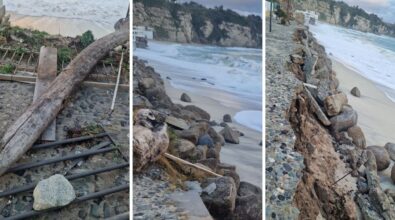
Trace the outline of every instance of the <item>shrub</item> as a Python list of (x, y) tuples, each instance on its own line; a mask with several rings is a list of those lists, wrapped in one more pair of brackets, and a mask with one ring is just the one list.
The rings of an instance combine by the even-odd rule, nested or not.
[(0, 73), (5, 74), (10, 74), (14, 72), (15, 68), (15, 66), (11, 64), (6, 64), (0, 67)]
[(71, 61), (72, 56), (72, 52), (70, 48), (65, 47), (63, 48), (59, 48), (58, 51), (58, 64), (60, 64), (60, 67), (62, 63), (67, 63)]
[(93, 33), (89, 30), (85, 32), (84, 32), (81, 37), (81, 43), (83, 47), (84, 48), (85, 48), (93, 42), (94, 42), (94, 38)]
[(17, 47), (15, 50), (16, 54), (18, 55), (22, 55), (23, 53), (27, 53), (28, 51), (28, 49), (21, 47)]

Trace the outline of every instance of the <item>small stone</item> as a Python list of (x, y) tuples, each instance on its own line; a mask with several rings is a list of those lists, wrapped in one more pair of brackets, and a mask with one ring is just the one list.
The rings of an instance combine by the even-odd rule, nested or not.
[(229, 114), (225, 114), (223, 117), (223, 122), (232, 123), (232, 118)]
[(34, 201), (33, 208), (36, 210), (42, 210), (50, 208), (63, 206), (67, 205), (73, 201), (76, 197), (73, 187), (67, 179), (62, 175), (57, 174), (50, 177), (39, 182), (35, 188), (33, 193)]
[(351, 91), (351, 94), (356, 97), (360, 97), (361, 96), (360, 89), (359, 91), (358, 87), (353, 87)]
[(94, 217), (99, 218), (101, 217), (99, 206), (95, 204), (92, 204), (91, 206), (90, 215)]
[(181, 101), (185, 102), (189, 102), (188, 103), (192, 101), (190, 97), (185, 93), (182, 93), (181, 98), (180, 97)]

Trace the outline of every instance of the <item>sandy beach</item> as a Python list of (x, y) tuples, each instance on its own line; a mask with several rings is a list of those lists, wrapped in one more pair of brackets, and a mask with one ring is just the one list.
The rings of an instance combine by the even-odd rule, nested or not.
[(113, 25), (106, 24), (83, 19), (65, 18), (45, 16), (31, 16), (18, 14), (14, 12), (9, 11), (6, 13), (10, 15), (10, 21), (12, 26), (18, 26), (24, 28), (34, 29), (47, 32), (52, 35), (56, 35), (59, 34), (63, 36), (67, 36), (74, 37), (83, 33), (88, 30), (91, 30), (95, 38), (100, 38), (114, 31)]
[[(390, 100), (379, 87), (380, 86), (362, 76), (355, 71), (332, 58), (333, 66), (334, 71), (335, 71), (340, 82), (339, 89), (348, 95), (348, 101), (358, 113), (358, 124), (363, 131), (367, 142), (367, 146), (374, 145), (383, 146), (389, 142), (395, 142), (395, 133), (392, 131), (395, 127), (395, 118), (392, 116), (395, 109), (395, 103)], [(391, 165), (385, 170), (379, 173), (381, 178), (381, 185), (383, 189), (391, 188), (395, 190), (395, 187), (391, 179), (391, 169), (395, 162), (391, 161)], [(361, 90), (361, 97), (356, 97), (350, 94), (351, 89), (356, 86)]]
[[(240, 137), (240, 144), (231, 144), (227, 143), (222, 148), (220, 157), (222, 162), (236, 165), (236, 172), (240, 175), (241, 181), (246, 181), (261, 187), (262, 185), (262, 146), (259, 146), (260, 141), (262, 140), (262, 136), (261, 132), (255, 131), (237, 123), (227, 123), (231, 126), (244, 133), (244, 137)], [(201, 94), (212, 94), (216, 96), (221, 96), (226, 97), (226, 91), (205, 88), (205, 92), (192, 92), (189, 90), (179, 89), (172, 86), (169, 79), (165, 79), (167, 77), (162, 75), (164, 79), (166, 91), (168, 95), (174, 103), (185, 105), (190, 104), (195, 105), (207, 111), (211, 116), (211, 120), (214, 120), (219, 123), (222, 122), (222, 118), (224, 114), (229, 114), (233, 117), (238, 111), (242, 110), (237, 104), (233, 105), (234, 107), (225, 106), (214, 99)], [(180, 100), (181, 95), (184, 91), (186, 93), (191, 97), (192, 101), (191, 103), (185, 103)], [(219, 126), (214, 127), (218, 132), (223, 128)], [(228, 100), (236, 103), (236, 100)], [(155, 70), (160, 73), (160, 69)]]
[[(380, 86), (362, 76), (348, 67), (333, 59), (333, 68), (336, 73), (340, 83), (339, 89), (347, 94), (349, 103), (358, 113), (358, 124), (363, 130), (367, 142), (367, 146), (374, 145), (384, 146), (388, 142), (395, 142), (395, 134), (393, 130), (395, 127), (395, 119), (393, 115), (395, 108), (395, 103), (390, 100), (379, 87)], [(356, 86), (361, 92), (361, 97), (356, 97), (350, 94), (351, 89)]]

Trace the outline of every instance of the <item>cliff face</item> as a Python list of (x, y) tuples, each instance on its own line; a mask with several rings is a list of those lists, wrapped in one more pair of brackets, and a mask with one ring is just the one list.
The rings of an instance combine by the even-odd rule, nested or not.
[(232, 11), (221, 8), (209, 9), (195, 3), (190, 3), (180, 4), (170, 3), (164, 0), (155, 0), (151, 2), (142, 0), (139, 0), (134, 2), (133, 15), (133, 25), (138, 26), (149, 26), (154, 28), (154, 39), (168, 41), (183, 43), (199, 43), (223, 46), (254, 47), (262, 47), (262, 19), (257, 16), (253, 16), (243, 17)]
[(310, 10), (315, 11), (319, 13), (319, 19), (323, 21), (331, 24), (338, 25), (354, 29), (360, 31), (386, 35), (395, 36), (395, 26), (384, 22), (375, 14), (369, 14), (362, 9), (356, 7), (352, 7), (343, 2), (339, 2), (331, 0), (296, 0), (294, 4), (295, 9), (304, 10)]

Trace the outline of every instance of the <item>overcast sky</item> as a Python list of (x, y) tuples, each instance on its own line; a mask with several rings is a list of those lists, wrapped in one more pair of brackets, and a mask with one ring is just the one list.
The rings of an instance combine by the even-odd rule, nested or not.
[[(244, 15), (250, 14), (254, 14), (261, 15), (262, 13), (262, 4), (263, 0), (193, 0), (195, 2), (199, 3), (208, 7), (213, 7), (222, 5), (226, 8), (228, 8), (240, 13)], [(190, 0), (178, 0), (178, 2), (187, 2), (192, 1)]]
[(342, 0), (352, 6), (358, 5), (361, 8), (370, 13), (374, 13), (378, 15), (379, 17), (384, 19), (384, 21), (392, 23), (395, 23), (395, 0)]

